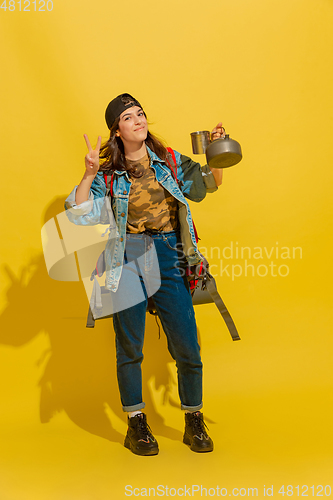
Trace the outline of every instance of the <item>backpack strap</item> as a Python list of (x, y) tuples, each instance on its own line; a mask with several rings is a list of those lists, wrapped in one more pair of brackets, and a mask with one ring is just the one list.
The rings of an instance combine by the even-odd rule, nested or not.
[(167, 150), (171, 156), (171, 157), (173, 161), (173, 166), (169, 160), (168, 156), (167, 158), (167, 161), (175, 179), (178, 185), (177, 172), (177, 164), (175, 154), (173, 149), (169, 147), (167, 147)]
[[(172, 148), (168, 147), (167, 146), (167, 150), (169, 154), (166, 159), (167, 162), (177, 183), (180, 189), (184, 184), (183, 181), (177, 179), (177, 163), (174, 151)], [(174, 164), (171, 163), (170, 158), (171, 156), (173, 163)]]
[(96, 315), (96, 310), (102, 310), (102, 304), (101, 289), (99, 284), (97, 281), (95, 276), (93, 277), (94, 281), (92, 294), (90, 300), (86, 326), (88, 328), (94, 328), (95, 324), (95, 320), (94, 313), (94, 311)]
[(228, 329), (233, 341), (241, 340), (235, 324), (227, 308), (218, 292), (215, 284), (213, 280), (208, 277), (205, 284), (205, 285), (209, 294), (217, 307)]
[(95, 326), (95, 320), (92, 313), (91, 307), (89, 305), (89, 309), (87, 319), (86, 327), (89, 328), (94, 328)]
[(113, 188), (114, 172), (110, 173), (104, 173), (104, 178), (107, 190), (106, 197), (109, 193), (112, 198), (113, 192)]

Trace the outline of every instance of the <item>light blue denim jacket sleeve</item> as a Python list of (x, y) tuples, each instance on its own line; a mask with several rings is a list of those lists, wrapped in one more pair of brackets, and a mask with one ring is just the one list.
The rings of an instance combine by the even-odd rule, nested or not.
[(90, 191), (88, 200), (78, 205), (76, 204), (75, 200), (77, 185), (73, 190), (65, 201), (66, 214), (70, 221), (78, 225), (85, 225), (108, 224), (110, 223), (109, 214), (105, 203), (106, 187), (102, 172), (98, 172), (92, 184)]

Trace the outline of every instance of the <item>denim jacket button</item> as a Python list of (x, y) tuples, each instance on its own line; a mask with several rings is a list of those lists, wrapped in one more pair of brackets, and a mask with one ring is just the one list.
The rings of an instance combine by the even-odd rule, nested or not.
[(122, 264), (120, 262), (117, 262), (116, 266), (118, 267)]
[(123, 213), (122, 211), (121, 216), (124, 217), (125, 215), (124, 211)]
[(122, 242), (124, 238), (122, 237), (120, 237), (120, 242)]
[(127, 190), (124, 190), (123, 193), (125, 196), (127, 194)]

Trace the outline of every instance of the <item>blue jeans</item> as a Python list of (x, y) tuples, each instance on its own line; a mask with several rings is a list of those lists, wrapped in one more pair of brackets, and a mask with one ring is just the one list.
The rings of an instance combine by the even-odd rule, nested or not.
[[(197, 329), (192, 300), (184, 270), (186, 265), (181, 256), (180, 236), (176, 231), (151, 234), (157, 255), (161, 282), (160, 288), (152, 295), (153, 301), (167, 338), (168, 348), (171, 355), (176, 362), (178, 377), (178, 390), (182, 409), (196, 411), (202, 409), (202, 364), (200, 354), (200, 347), (197, 340)], [(112, 316), (116, 335), (117, 375), (123, 410), (127, 412), (144, 408), (145, 404), (142, 400), (142, 382), (141, 365), (143, 358), (142, 350), (144, 341), (145, 323), (147, 304), (147, 291), (145, 285), (145, 280), (141, 277), (141, 284), (143, 289), (145, 300), (132, 307), (117, 312)], [(147, 238), (146, 234), (127, 234), (125, 254), (125, 263), (137, 258), (140, 245), (142, 246)], [(122, 280), (127, 278), (122, 275), (117, 293), (122, 293)]]

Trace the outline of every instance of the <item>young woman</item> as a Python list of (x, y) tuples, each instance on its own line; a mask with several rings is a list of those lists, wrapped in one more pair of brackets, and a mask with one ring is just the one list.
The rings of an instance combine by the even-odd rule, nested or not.
[[(88, 153), (85, 158), (85, 172), (80, 183), (66, 200), (67, 215), (72, 222), (85, 225), (109, 222), (105, 219), (104, 198), (108, 192), (103, 173), (112, 173), (112, 209), (114, 216), (116, 231), (106, 244), (106, 286), (114, 296), (121, 295), (125, 278), (124, 265), (137, 257), (139, 247), (146, 248), (147, 235), (151, 238), (158, 258), (160, 286), (151, 296), (167, 337), (169, 351), (176, 362), (178, 373), (178, 389), (182, 408), (185, 412), (185, 429), (183, 442), (196, 452), (213, 451), (213, 442), (206, 432), (202, 412), (202, 365), (197, 337), (197, 330), (191, 296), (184, 270), (184, 262), (194, 265), (202, 260), (197, 247), (191, 214), (186, 198), (198, 202), (204, 198), (207, 192), (214, 192), (222, 181), (222, 170), (210, 169), (207, 165), (203, 167), (189, 158), (174, 151), (174, 156), (149, 132), (146, 116), (140, 103), (129, 94), (121, 94), (109, 103), (105, 115), (110, 134), (108, 141), (101, 148), (101, 136), (94, 150), (85, 134)], [(143, 297), (142, 302), (127, 308), (123, 308), (112, 315), (116, 335), (117, 375), (123, 410), (128, 413), (128, 429), (124, 445), (137, 455), (157, 455), (159, 448), (143, 412), (141, 367), (148, 293), (144, 281), (140, 275)], [(225, 135), (221, 122), (211, 131), (213, 140)]]

